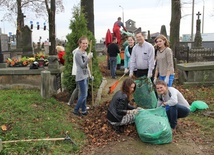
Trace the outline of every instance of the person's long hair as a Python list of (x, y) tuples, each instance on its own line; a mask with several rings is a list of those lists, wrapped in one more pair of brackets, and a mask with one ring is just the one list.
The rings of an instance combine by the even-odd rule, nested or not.
[(79, 46), (80, 48), (80, 44), (81, 44), (83, 40), (87, 40), (88, 42), (88, 38), (85, 36), (81, 36), (83, 37), (80, 37), (78, 41)]
[(163, 35), (162, 34), (158, 35), (155, 39), (155, 43), (157, 40), (158, 39), (160, 39), (166, 42), (163, 44), (166, 46), (164, 47), (169, 47), (170, 45), (168, 39)]
[[(128, 78), (124, 80), (122, 84), (121, 91), (125, 94), (126, 94), (129, 101), (131, 100), (132, 95), (134, 92), (136, 88), (136, 85), (133, 79), (129, 78)], [(130, 88), (132, 84), (135, 84), (134, 90), (131, 94), (130, 89)]]

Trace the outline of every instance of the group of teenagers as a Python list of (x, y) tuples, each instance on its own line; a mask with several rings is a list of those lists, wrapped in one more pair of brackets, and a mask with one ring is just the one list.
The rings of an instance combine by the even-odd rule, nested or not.
[[(136, 88), (136, 84), (134, 80), (133, 81), (133, 76), (139, 77), (146, 76), (152, 80), (156, 89), (158, 102), (157, 107), (161, 106), (165, 107), (169, 122), (173, 132), (175, 132), (176, 127), (178, 118), (182, 118), (188, 116), (190, 109), (190, 105), (184, 97), (176, 88), (172, 87), (174, 76), (174, 71), (172, 51), (169, 47), (169, 43), (166, 37), (162, 35), (157, 36), (155, 39), (155, 47), (151, 44), (145, 41), (143, 34), (140, 32), (136, 34), (136, 39), (137, 43), (135, 45), (135, 39), (132, 35), (128, 37), (128, 45), (125, 49), (125, 68), (124, 72), (128, 74), (129, 72), (129, 77), (126, 78), (122, 83), (121, 89), (116, 92), (113, 96), (108, 108), (107, 115), (107, 119), (114, 129), (118, 130), (120, 126), (122, 126), (134, 123), (134, 117), (138, 112), (142, 108), (132, 106), (131, 103), (135, 101), (132, 98)], [(93, 57), (93, 53), (89, 53), (87, 54), (86, 50), (88, 47), (88, 41), (87, 37), (83, 36), (78, 40), (78, 46), (73, 52), (73, 62), (72, 73), (75, 77), (76, 87), (72, 94), (70, 99), (67, 105), (71, 105), (75, 100), (78, 96), (77, 102), (74, 108), (73, 114), (80, 116), (88, 114), (86, 103), (88, 92), (88, 79), (94, 79), (90, 72), (88, 65), (90, 61)], [(118, 47), (114, 37), (113, 42)]]
[[(145, 76), (150, 79), (153, 83), (155, 88), (157, 99), (157, 107), (164, 106), (166, 111), (170, 126), (171, 126), (173, 133), (176, 132), (177, 118), (183, 118), (189, 115), (190, 111), (190, 105), (181, 93), (176, 88), (172, 87), (174, 76), (173, 51), (169, 47), (169, 42), (167, 38), (163, 35), (158, 35), (155, 39), (155, 44), (154, 46), (145, 40), (142, 32), (140, 32), (135, 34), (135, 36), (128, 36), (128, 45), (125, 49), (124, 54), (124, 73), (130, 76), (123, 81), (121, 89), (115, 93), (109, 105), (107, 116), (108, 121), (116, 131), (120, 131), (120, 127), (126, 125), (134, 123), (134, 117), (138, 112), (142, 108), (131, 106), (137, 104), (130, 104), (135, 101), (131, 98), (134, 93), (136, 88), (135, 80), (134, 82), (133, 77), (138, 78)], [(107, 47), (111, 47), (107, 51), (109, 56), (111, 75), (114, 79), (116, 70), (115, 63), (112, 64), (112, 60), (116, 60), (112, 56), (112, 50), (117, 53), (118, 46), (116, 37), (114, 37), (112, 43)], [(137, 42), (135, 45), (135, 37)]]

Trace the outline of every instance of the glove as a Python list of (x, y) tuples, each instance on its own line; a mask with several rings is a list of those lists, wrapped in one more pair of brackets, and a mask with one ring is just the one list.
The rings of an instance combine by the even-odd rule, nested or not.
[(169, 82), (169, 76), (166, 76), (164, 81), (165, 81), (167, 85)]
[(138, 107), (137, 108), (138, 111), (144, 108)]
[(94, 81), (94, 76), (91, 76), (88, 78), (92, 81)]
[(88, 58), (89, 59), (93, 58), (93, 53), (91, 51), (90, 54), (89, 52), (87, 56)]
[(152, 73), (149, 73), (148, 71), (147, 77), (150, 78), (152, 77)]
[(131, 77), (132, 79), (133, 73), (130, 72), (129, 75), (130, 79)]
[(153, 83), (156, 84), (157, 78), (154, 78)]
[(129, 69), (125, 68), (124, 73), (125, 74), (127, 74), (129, 71)]
[(138, 113), (138, 109), (132, 109), (134, 110), (129, 110), (129, 114), (137, 115), (136, 114)]

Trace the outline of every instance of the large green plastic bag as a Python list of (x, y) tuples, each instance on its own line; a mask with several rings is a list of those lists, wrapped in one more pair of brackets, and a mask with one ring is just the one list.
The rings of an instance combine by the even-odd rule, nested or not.
[(203, 110), (209, 108), (209, 107), (205, 102), (198, 100), (193, 102), (192, 103), (190, 107), (190, 111), (193, 112), (198, 109), (201, 110)]
[(154, 91), (152, 82), (151, 82), (150, 78), (148, 78), (145, 76), (144, 76), (136, 80), (135, 81), (136, 85), (136, 89), (134, 95), (133, 93), (134, 99), (137, 105), (146, 109), (149, 109), (156, 108), (157, 104), (157, 98)]
[(121, 64), (121, 58), (119, 53), (117, 56), (117, 64)]
[(140, 110), (138, 114), (135, 117), (135, 122), (137, 131), (140, 138), (143, 142), (154, 144), (164, 144), (172, 142), (172, 131), (169, 123), (168, 118), (166, 114), (165, 108), (161, 106), (155, 109), (144, 109)]

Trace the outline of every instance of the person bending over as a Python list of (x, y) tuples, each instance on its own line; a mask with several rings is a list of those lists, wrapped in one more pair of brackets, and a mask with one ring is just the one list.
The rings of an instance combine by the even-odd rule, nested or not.
[(131, 124), (134, 123), (134, 115), (137, 114), (138, 110), (141, 109), (130, 105), (131, 98), (136, 88), (136, 84), (134, 82), (131, 78), (128, 78), (124, 80), (122, 84), (121, 90), (117, 91), (114, 95), (112, 99), (108, 108), (107, 117), (107, 118), (109, 122), (116, 131), (121, 132), (119, 127), (125, 125)]
[(155, 82), (155, 84), (158, 95), (158, 100), (157, 107), (162, 106), (164, 106), (165, 107), (169, 122), (173, 132), (174, 134), (176, 131), (177, 119), (179, 118), (183, 118), (188, 116), (190, 112), (190, 106), (189, 104), (182, 94), (176, 88), (172, 87), (168, 87), (166, 82), (160, 80)]

